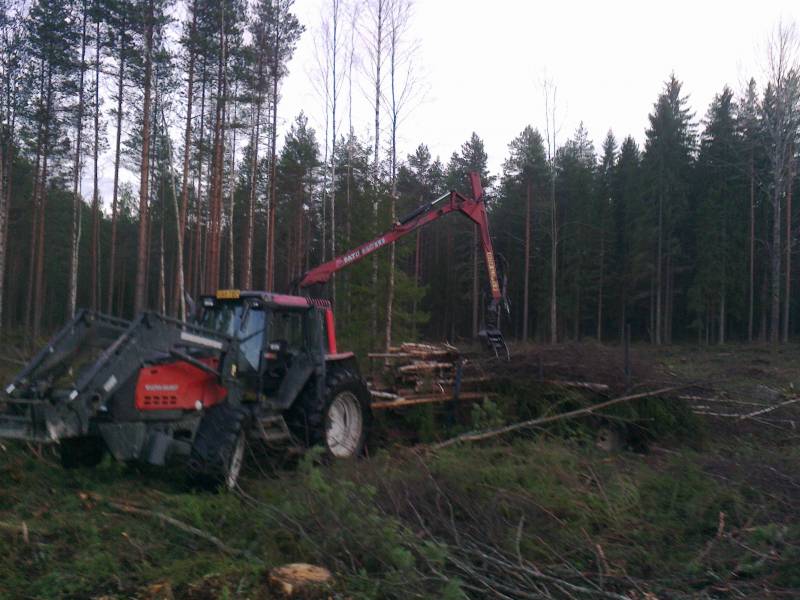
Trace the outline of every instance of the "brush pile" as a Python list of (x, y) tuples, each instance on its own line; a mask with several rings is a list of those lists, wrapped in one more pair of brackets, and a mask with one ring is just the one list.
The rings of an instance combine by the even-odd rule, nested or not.
[(392, 346), (386, 353), (372, 353), (368, 355), (372, 362), (372, 376), (369, 383), (374, 400), (372, 405), (373, 409), (389, 408), (459, 399), (465, 400), (482, 398), (484, 394), (470, 391), (464, 391), (464, 387), (475, 383), (474, 378), (465, 378), (463, 369), (465, 362), (457, 348), (448, 344), (436, 344), (404, 343), (398, 346)]
[(533, 381), (605, 394), (623, 394), (629, 386), (647, 381), (671, 384), (672, 379), (661, 380), (653, 365), (638, 353), (631, 353), (626, 361), (623, 347), (586, 343), (578, 344), (566, 343), (555, 345), (539, 344), (512, 348), (510, 361), (498, 361), (493, 358), (475, 358), (470, 366), (477, 371), (489, 374), (495, 380)]

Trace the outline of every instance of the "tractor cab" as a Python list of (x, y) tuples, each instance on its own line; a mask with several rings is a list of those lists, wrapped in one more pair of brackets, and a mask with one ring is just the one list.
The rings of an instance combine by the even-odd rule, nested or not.
[(201, 297), (199, 311), (195, 318), (198, 326), (234, 338), (238, 342), (237, 376), (251, 392), (256, 391), (271, 396), (287, 396), (295, 386), (290, 383), (296, 379), (305, 381), (313, 370), (320, 370), (332, 348), (335, 353), (335, 334), (332, 329), (333, 321), (329, 303), (306, 298), (256, 291), (220, 290), (214, 295)]

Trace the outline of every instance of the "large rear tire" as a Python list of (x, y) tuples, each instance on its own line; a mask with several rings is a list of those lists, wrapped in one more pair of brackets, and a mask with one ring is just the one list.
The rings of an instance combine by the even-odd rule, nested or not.
[(343, 365), (328, 365), (323, 396), (319, 398), (316, 385), (311, 381), (290, 412), (289, 421), (296, 436), (301, 438), (310, 446), (322, 446), (327, 457), (335, 459), (349, 459), (357, 457), (362, 454), (365, 446), (371, 417), (369, 405), (370, 395), (365, 382), (358, 372)]
[(190, 481), (193, 485), (207, 489), (214, 489), (221, 487), (231, 490), (237, 486), (244, 459), (247, 429), (250, 418), (249, 411), (243, 407), (221, 403), (210, 408), (206, 411), (196, 431), (191, 450), (188, 465)]

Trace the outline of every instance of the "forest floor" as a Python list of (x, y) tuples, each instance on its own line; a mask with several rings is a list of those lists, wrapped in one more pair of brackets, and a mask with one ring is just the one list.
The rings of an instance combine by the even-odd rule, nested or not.
[[(186, 486), (181, 465), (160, 469), (105, 462), (95, 470), (63, 471), (52, 448), (0, 442), (0, 598), (129, 598), (152, 599), (273, 598), (266, 581), (270, 568), (290, 562), (308, 562), (329, 568), (335, 577), (324, 598), (800, 598), (800, 447), (800, 403), (791, 402), (800, 387), (800, 347), (633, 347), (631, 383), (623, 382), (621, 348), (586, 344), (512, 349), (514, 360), (504, 365), (475, 362), (495, 375), (491, 400), (455, 411), (425, 407), (379, 418), (369, 458), (349, 464), (325, 465), (312, 452), (295, 464), (279, 466), (251, 460), (238, 493), (197, 493)], [(574, 419), (473, 444), (433, 450), (433, 442), (466, 431), (567, 411), (594, 401), (585, 392), (540, 380), (590, 381), (610, 386), (606, 397), (619, 396), (621, 386), (635, 390), (685, 383), (694, 384), (665, 398), (646, 398), (585, 419)], [(595, 443), (598, 429), (615, 431), (621, 442), (609, 451)]]

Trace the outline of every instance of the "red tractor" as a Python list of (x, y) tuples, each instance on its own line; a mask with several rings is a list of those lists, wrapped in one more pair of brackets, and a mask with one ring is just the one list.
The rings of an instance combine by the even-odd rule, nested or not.
[[(25, 367), (5, 389), (5, 410), (0, 413), (0, 437), (58, 443), (64, 467), (96, 466), (107, 451), (119, 461), (141, 460), (161, 466), (171, 454), (187, 455), (191, 477), (200, 485), (234, 487), (237, 483), (248, 438), (272, 445), (321, 446), (331, 458), (353, 458), (363, 451), (371, 414), (371, 395), (352, 352), (338, 352), (332, 308), (328, 300), (258, 291), (222, 290), (201, 298), (189, 323), (147, 311), (131, 321), (82, 310)], [(307, 273), (298, 284), (301, 289), (327, 281), (333, 273), (448, 212), (462, 211), (480, 227), (492, 294), (484, 330), (487, 343), (497, 353), (508, 353), (497, 325), (504, 299), (496, 274), (482, 193), (477, 176), (472, 177), (473, 199), (453, 192), (416, 210), (381, 237)]]

